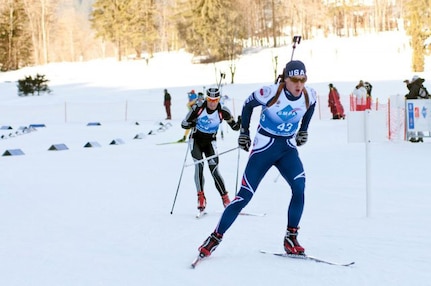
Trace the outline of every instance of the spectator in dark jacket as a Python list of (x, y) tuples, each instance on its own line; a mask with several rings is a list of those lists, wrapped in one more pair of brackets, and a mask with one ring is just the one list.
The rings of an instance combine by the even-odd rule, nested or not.
[[(425, 80), (416, 75), (415, 75), (410, 82), (407, 80), (405, 80), (406, 86), (409, 90), (405, 97), (407, 99), (425, 99), (429, 98), (429, 95), (426, 89), (423, 85), (423, 84)], [(423, 132), (419, 131), (419, 132), (410, 131), (406, 134), (410, 142), (423, 142)]]
[(371, 94), (373, 86), (368, 82), (366, 82), (365, 81), (364, 86), (367, 91), (366, 104), (366, 109), (371, 109), (372, 100), (372, 96)]
[(172, 119), (171, 118), (171, 96), (168, 92), (167, 89), (164, 89), (164, 104), (166, 112), (167, 117), (165, 118), (168, 120)]
[(418, 77), (420, 76), (415, 75), (410, 82), (406, 83), (409, 90), (409, 92), (406, 96), (406, 99), (426, 99), (430, 96), (429, 95), (426, 89), (423, 85), (425, 79)]

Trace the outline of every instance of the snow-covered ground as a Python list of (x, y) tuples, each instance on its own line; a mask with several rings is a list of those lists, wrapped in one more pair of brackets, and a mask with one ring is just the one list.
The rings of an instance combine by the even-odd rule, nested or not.
[[(180, 185), (182, 165), (192, 161), (185, 144), (157, 145), (177, 140), (184, 135), (179, 123), (186, 114), (186, 93), (192, 88), (199, 91), (214, 84), (220, 71), (227, 72), (223, 93), (229, 96), (228, 106), (238, 116), (242, 101), (255, 89), (274, 80), (272, 57), (279, 56), (279, 72), (291, 55), (291, 46), (274, 49), (263, 49), (250, 52), (238, 60), (234, 86), (230, 84), (229, 63), (190, 65), (191, 56), (181, 52), (156, 55), (147, 67), (145, 61), (119, 62), (104, 60), (81, 63), (59, 63), (0, 74), (0, 125), (13, 128), (0, 130), (0, 152), (20, 149), (25, 155), (0, 156), (0, 258), (0, 285), (14, 286), (87, 285), (280, 285), (430, 285), (429, 262), (431, 258), (431, 231), (428, 225), (431, 214), (431, 184), (428, 178), (431, 154), (430, 139), (419, 145), (397, 140), (370, 144), (370, 195), (366, 196), (366, 151), (364, 143), (348, 143), (348, 120), (332, 121), (323, 100), (321, 116), (315, 115), (309, 130), (309, 142), (299, 150), (307, 173), (306, 202), (299, 239), (309, 254), (339, 262), (357, 262), (351, 267), (337, 267), (306, 261), (296, 261), (259, 253), (260, 249), (281, 251), (290, 192), (288, 185), (271, 169), (262, 182), (257, 193), (244, 211), (267, 214), (263, 217), (240, 216), (211, 257), (193, 270), (188, 267), (197, 254), (197, 248), (215, 227), (223, 208), (210, 175), (206, 169), (206, 192), (209, 215), (196, 221), (196, 196), (192, 167), (185, 167)], [(408, 38), (397, 32), (350, 39), (322, 39), (301, 42), (296, 48), (294, 58), (303, 60), (307, 66), (310, 85), (324, 98), (327, 94), (329, 81), (335, 84), (343, 97), (344, 109), (348, 110), (348, 95), (360, 79), (372, 82), (374, 96), (384, 101), (391, 95), (407, 93), (403, 80), (411, 78)], [(237, 188), (237, 162), (240, 176), (247, 160), (247, 153), (234, 151), (219, 156), (221, 172), (232, 198)], [(45, 74), (54, 93), (48, 95), (17, 97), (16, 80), (35, 73)], [(218, 138), (219, 152), (235, 147), (238, 133), (224, 127), (224, 139)], [(173, 98), (173, 121), (164, 121), (163, 88), (168, 89)], [(40, 123), (46, 126), (24, 134), (18, 128)], [(426, 71), (420, 75), (431, 81), (431, 64), (428, 56)], [(69, 150), (48, 151), (51, 145), (65, 144)], [(89, 142), (100, 147), (83, 148)], [(91, 122), (99, 122), (101, 126), (87, 126)], [(257, 109), (252, 126), (257, 124)], [(178, 196), (171, 214), (177, 189)]]

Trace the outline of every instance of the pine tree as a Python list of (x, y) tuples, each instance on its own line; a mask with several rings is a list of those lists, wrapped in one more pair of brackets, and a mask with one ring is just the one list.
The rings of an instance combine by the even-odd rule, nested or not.
[(234, 55), (238, 54), (241, 48), (238, 40), (242, 38), (245, 33), (240, 24), (242, 19), (241, 15), (235, 8), (235, 1), (227, 0), (193, 0), (191, 1), (186, 1), (180, 4), (180, 11), (177, 26), (180, 38), (185, 42), (188, 51), (197, 55), (204, 55), (208, 56), (210, 61), (216, 61), (225, 59), (229, 59)]
[(36, 93), (39, 95), (42, 93), (50, 93), (51, 91), (47, 84), (49, 80), (45, 78), (45, 75), (35, 74), (37, 75), (33, 78), (32, 76), (25, 76), (25, 78), (21, 79), (18, 80), (18, 85), (17, 83), (18, 91), (18, 95), (21, 96), (26, 96), (30, 94), (33, 95)]
[(154, 6), (153, 1), (149, 0), (99, 0), (94, 3), (91, 21), (93, 29), (97, 32), (97, 37), (110, 41), (116, 44), (118, 51), (117, 57), (120, 61), (123, 55), (130, 48), (134, 49), (139, 56), (145, 44), (147, 49), (152, 49), (154, 43), (157, 37), (156, 27), (154, 23)]

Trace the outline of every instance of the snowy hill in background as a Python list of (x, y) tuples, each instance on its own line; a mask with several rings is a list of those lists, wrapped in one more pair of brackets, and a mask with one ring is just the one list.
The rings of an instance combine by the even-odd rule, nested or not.
[[(313, 85), (320, 94), (327, 94), (328, 90), (327, 83), (335, 82), (342, 96), (347, 96), (360, 79), (371, 82), (374, 87), (374, 94), (379, 97), (386, 98), (390, 95), (405, 92), (404, 79), (409, 79), (414, 75), (411, 71), (411, 50), (409, 46), (409, 38), (400, 32), (388, 32), (386, 33), (365, 35), (355, 38), (341, 38), (317, 39), (308, 41), (304, 40), (295, 50), (294, 58), (303, 60), (308, 68), (309, 83)], [(216, 83), (220, 72), (227, 73), (226, 82), (230, 84), (229, 62), (220, 62), (213, 64), (199, 64), (191, 65), (192, 55), (183, 52), (157, 53), (147, 66), (145, 60), (117, 62), (113, 59), (76, 63), (53, 63), (45, 66), (26, 68), (15, 72), (0, 73), (0, 82), (15, 81), (24, 76), (38, 73), (45, 74), (57, 96), (62, 96), (62, 86), (67, 83), (67, 89), (73, 84), (74, 88), (103, 86), (111, 88), (148, 90), (150, 92), (168, 87), (208, 86)], [(292, 51), (291, 45), (278, 48), (258, 49), (254, 51), (249, 51), (236, 61), (236, 72), (234, 80), (236, 84), (265, 83), (274, 82), (274, 56), (278, 57), (278, 74), (282, 71), (284, 65), (290, 59)], [(2, 91), (1, 101), (5, 99), (4, 95), (14, 98), (16, 94), (15, 85), (8, 89)], [(428, 79), (431, 71), (431, 59), (426, 57), (426, 72), (420, 75)]]
[[(228, 73), (228, 62), (209, 65), (191, 65), (191, 55), (179, 52), (156, 55), (148, 65), (143, 61), (118, 62), (106, 60), (78, 63), (59, 63), (0, 74), (0, 125), (13, 128), (0, 131), (7, 139), (0, 140), (0, 150), (21, 149), (25, 155), (0, 157), (0, 286), (60, 286), (211, 285), (321, 285), (325, 286), (414, 285), (429, 285), (431, 252), (429, 220), (431, 213), (431, 184), (426, 176), (431, 156), (430, 140), (420, 144), (405, 142), (383, 142), (370, 145), (371, 191), (369, 199), (370, 216), (366, 217), (365, 144), (347, 142), (347, 120), (336, 121), (315, 115), (310, 125), (308, 143), (299, 149), (307, 175), (306, 203), (299, 238), (308, 253), (327, 259), (342, 262), (356, 261), (353, 267), (337, 267), (306, 261), (295, 261), (258, 253), (260, 249), (281, 251), (290, 191), (275, 169), (269, 171), (246, 212), (267, 213), (265, 217), (239, 217), (213, 255), (193, 270), (188, 267), (197, 254), (197, 248), (215, 227), (223, 208), (209, 173), (205, 174), (209, 216), (196, 221), (196, 196), (192, 167), (185, 167), (180, 184), (179, 179), (184, 162), (191, 163), (186, 144), (157, 145), (176, 140), (184, 136), (179, 124), (187, 111), (185, 105), (187, 91), (213, 85), (220, 70)], [(383, 98), (406, 91), (403, 80), (411, 77), (409, 40), (399, 32), (348, 39), (321, 39), (301, 42), (293, 58), (303, 60), (307, 66), (310, 85), (323, 95), (327, 94), (329, 82), (333, 82), (345, 99), (360, 79), (373, 83), (375, 96)], [(279, 73), (292, 52), (290, 46), (276, 49), (262, 49), (247, 53), (238, 60), (235, 85), (225, 84), (222, 91), (230, 96), (229, 107), (237, 116), (245, 96), (262, 84), (273, 82), (272, 57), (279, 55)], [(247, 160), (247, 153), (233, 151), (220, 156), (220, 170), (232, 198), (237, 188), (237, 170), (241, 175)], [(50, 95), (17, 97), (16, 81), (25, 75), (45, 74), (54, 92)], [(219, 152), (236, 147), (238, 133), (224, 127), (224, 139), (218, 138)], [(164, 121), (163, 88), (168, 88), (173, 97), (173, 121)], [(19, 128), (33, 123), (45, 123), (46, 127), (24, 134), (16, 132)], [(47, 151), (52, 144), (65, 144), (69, 150)], [(429, 56), (423, 77), (431, 80)], [(179, 191), (174, 212), (170, 214), (177, 187)], [(84, 148), (86, 142), (98, 142), (100, 147)], [(121, 139), (125, 144), (109, 144), (115, 139)], [(101, 122), (101, 126), (86, 126), (93, 121)], [(256, 117), (251, 126), (256, 128)]]

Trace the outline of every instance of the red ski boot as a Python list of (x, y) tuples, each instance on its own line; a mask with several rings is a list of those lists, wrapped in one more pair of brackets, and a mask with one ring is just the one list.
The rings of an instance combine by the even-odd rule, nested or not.
[(215, 232), (208, 237), (198, 249), (201, 257), (207, 257), (211, 255), (211, 254), (217, 247), (222, 240), (222, 235)]
[(288, 227), (286, 233), (284, 240), (284, 248), (287, 254), (293, 254), (300, 255), (304, 254), (305, 250), (299, 243), (297, 240), (298, 230), (300, 228), (294, 228)]
[(204, 193), (204, 191), (200, 191), (197, 193), (198, 199), (198, 207), (197, 207), (200, 212), (203, 212), (205, 210), (206, 206), (206, 199)]
[(221, 196), (224, 208), (225, 208), (230, 204), (230, 200), (227, 192), (226, 194), (225, 194), (222, 196)]

